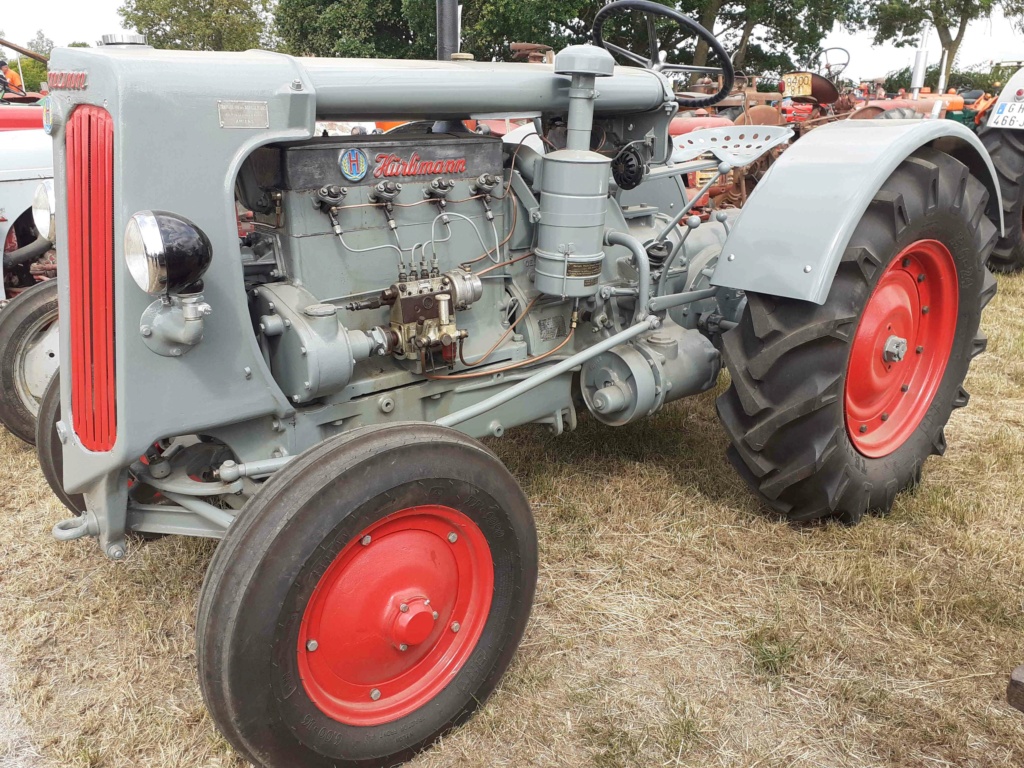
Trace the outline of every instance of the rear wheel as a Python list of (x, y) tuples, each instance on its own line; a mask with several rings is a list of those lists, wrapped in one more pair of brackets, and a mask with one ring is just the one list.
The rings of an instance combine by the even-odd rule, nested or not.
[(978, 134), (990, 155), (997, 172), (1002, 200), (1002, 208), (1005, 234), (999, 238), (989, 258), (989, 268), (999, 272), (1014, 272), (1024, 269), (1024, 235), (1021, 230), (1024, 219), (1024, 136), (1018, 131), (984, 127)]
[(391, 766), (406, 759), (467, 718), (494, 689), (511, 660), (527, 623), (537, 576), (536, 536), (527, 499), (502, 464), (477, 442), (456, 432), (423, 423), (360, 429), (312, 448), (270, 479), (239, 515), (212, 560), (202, 591), (197, 619), (199, 676), (205, 700), (219, 729), (246, 757), (268, 768), (291, 766)]
[(56, 280), (49, 280), (29, 288), (13, 298), (0, 314), (0, 422), (19, 438), (30, 444), (34, 442), (36, 421), (40, 401), (47, 384), (58, 366), (57, 285)]
[(835, 517), (854, 523), (869, 509), (888, 511), (897, 492), (918, 482), (925, 458), (945, 451), (944, 429), (953, 408), (967, 405), (968, 396), (962, 385), (971, 359), (985, 349), (986, 338), (978, 332), (981, 311), (995, 293), (995, 281), (984, 265), (997, 233), (984, 214), (989, 194), (957, 159), (924, 147), (900, 165), (877, 194), (853, 234), (824, 305), (751, 293), (740, 324), (722, 337), (733, 385), (718, 400), (718, 411), (731, 442), (728, 455), (735, 467), (767, 504), (794, 520)]

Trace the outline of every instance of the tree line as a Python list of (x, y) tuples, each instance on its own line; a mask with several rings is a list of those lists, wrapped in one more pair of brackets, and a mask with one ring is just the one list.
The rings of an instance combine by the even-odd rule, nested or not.
[[(435, 0), (126, 0), (118, 11), (126, 26), (146, 34), (154, 47), (199, 50), (239, 50), (267, 48), (298, 55), (341, 57), (432, 58), (436, 49)], [(946, 57), (947, 81), (970, 22), (990, 17), (998, 8), (1017, 27), (1024, 27), (1024, 0), (656, 0), (696, 19), (723, 41), (737, 68), (753, 72), (783, 70), (807, 65), (835, 24), (872, 33), (876, 44), (915, 46), (926, 23), (936, 30)], [(606, 0), (462, 0), (462, 48), (480, 60), (510, 59), (510, 42), (534, 42), (558, 48), (588, 40), (594, 17)], [(676, 52), (676, 60), (708, 65), (708, 49), (681, 33), (671, 21), (657, 24), (665, 48)], [(639, 30), (621, 17), (606, 30), (606, 38), (627, 48), (634, 43)], [(29, 45), (52, 46), (41, 31)]]

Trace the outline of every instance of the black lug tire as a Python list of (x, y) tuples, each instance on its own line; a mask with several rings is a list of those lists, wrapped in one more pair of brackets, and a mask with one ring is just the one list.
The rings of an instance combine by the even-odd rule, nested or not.
[[(497, 686), (523, 635), (531, 608), (537, 575), (536, 534), (529, 505), (519, 486), (497, 458), (476, 441), (457, 432), (430, 424), (409, 423), (364, 428), (332, 438), (304, 453), (270, 479), (240, 513), (217, 550), (205, 577), (197, 614), (197, 655), (201, 689), (214, 721), (237, 751), (264, 768), (371, 766), (391, 766), (407, 760), (451, 728), (467, 719)], [(429, 492), (437, 493), (429, 503), (459, 504), (458, 494), (468, 493), (483, 505), (466, 505), (460, 509), (482, 529), (494, 556), (495, 584), (490, 614), (470, 660), (429, 704), (393, 722), (363, 727), (342, 724), (324, 715), (311, 701), (297, 675), (296, 644), (300, 617), (318, 580), (317, 570), (367, 525), (400, 508), (424, 503)]]
[[(724, 335), (724, 353), (733, 384), (717, 401), (718, 413), (731, 442), (727, 457), (765, 504), (795, 521), (834, 517), (855, 524), (867, 510), (889, 511), (898, 492), (919, 482), (922, 464), (929, 455), (944, 453), (944, 429), (953, 408), (965, 406), (969, 397), (962, 385), (972, 358), (986, 348), (986, 338), (978, 332), (981, 311), (995, 294), (996, 283), (984, 264), (996, 237), (996, 229), (984, 214), (989, 194), (957, 159), (925, 147), (903, 162), (880, 189), (851, 237), (824, 305), (751, 293), (740, 324)], [(921, 424), (901, 446), (884, 458), (869, 458), (856, 451), (845, 428), (844, 388), (851, 348), (863, 308), (886, 267), (905, 246), (924, 238), (938, 239), (951, 250), (958, 275), (959, 309), (951, 354), (937, 392)]]
[(76, 515), (81, 515), (86, 507), (83, 494), (68, 494), (63, 487), (63, 456), (62, 447), (56, 426), (61, 417), (60, 386), (60, 375), (59, 370), (51, 379), (42, 398), (36, 426), (35, 442), (37, 455), (41, 470), (48, 485), (64, 506)]
[[(1021, 229), (1024, 217), (1024, 136), (1019, 131), (984, 127), (979, 133), (979, 137), (990, 155), (997, 172), (1002, 201), (1002, 208), (1005, 234), (999, 238), (988, 260), (988, 267), (996, 272), (1011, 273), (1024, 269), (1024, 234)], [(992, 209), (996, 207), (994, 199), (990, 206), (990, 216), (998, 225), (998, 217)]]
[(56, 280), (49, 280), (31, 287), (15, 297), (0, 314), (0, 421), (10, 432), (29, 444), (34, 443), (36, 428), (36, 413), (26, 401), (18, 384), (26, 335), (31, 333), (34, 327), (50, 318), (56, 323), (58, 309)]

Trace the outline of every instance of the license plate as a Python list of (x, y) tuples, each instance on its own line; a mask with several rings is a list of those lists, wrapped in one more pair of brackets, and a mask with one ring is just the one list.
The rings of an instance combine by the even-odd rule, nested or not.
[(988, 122), (989, 127), (993, 127), (1015, 129), (1024, 129), (1024, 102), (1003, 102), (995, 105)]
[(810, 73), (802, 72), (797, 73), (788, 73), (783, 76), (783, 80), (785, 84), (785, 91), (784, 96), (793, 97), (810, 96), (812, 92), (812, 78)]

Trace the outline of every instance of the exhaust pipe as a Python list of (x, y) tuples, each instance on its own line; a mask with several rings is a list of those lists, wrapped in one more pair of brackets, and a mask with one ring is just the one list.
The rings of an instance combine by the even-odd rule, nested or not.
[(436, 20), (437, 38), (437, 59), (441, 61), (450, 61), (453, 54), (459, 51), (459, 0), (437, 0), (436, 4), (437, 12)]
[(43, 255), (53, 247), (52, 243), (45, 237), (40, 236), (37, 240), (21, 248), (8, 252), (3, 255), (3, 265), (4, 269), (8, 269), (34, 261)]

